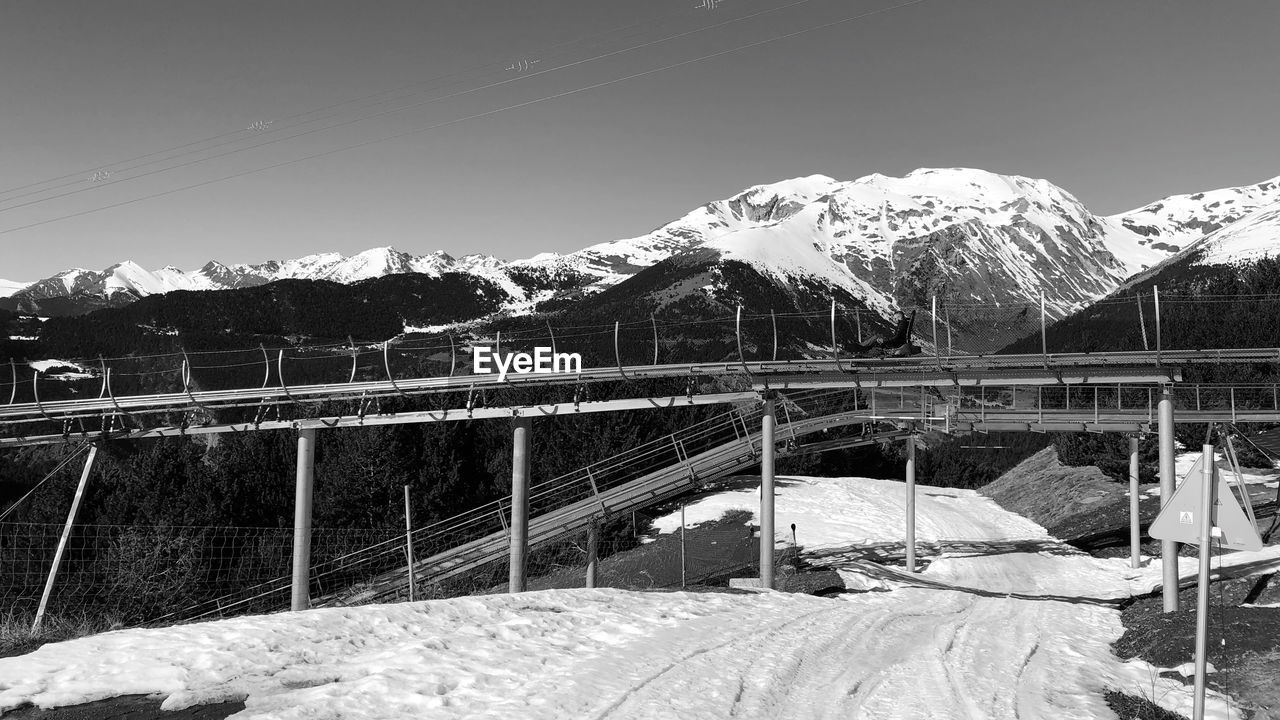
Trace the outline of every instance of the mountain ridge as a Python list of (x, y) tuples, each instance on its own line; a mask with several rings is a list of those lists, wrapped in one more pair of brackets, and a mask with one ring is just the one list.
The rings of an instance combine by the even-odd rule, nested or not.
[[(254, 264), (224, 264), (214, 259), (192, 272), (169, 267), (151, 272), (128, 260), (99, 271), (75, 268), (10, 291), (0, 283), (0, 308), (35, 313), (58, 302), (70, 310), (120, 306), (146, 296), (181, 290), (246, 288), (283, 279), (310, 279), (349, 283), (395, 274), (419, 273), (435, 278), (448, 271), (472, 275), (500, 288), (502, 310), (515, 314), (532, 311), (539, 303), (568, 294), (578, 298), (605, 290), (668, 257), (709, 250), (723, 259), (747, 262), (782, 285), (800, 280), (845, 289), (885, 315), (935, 295), (962, 301), (1032, 302), (1043, 289), (1051, 317), (1062, 317), (1121, 286), (1128, 278), (1156, 266), (1210, 234), (1221, 231), (1280, 198), (1276, 180), (1166, 198), (1123, 214), (1096, 216), (1072, 195), (1049, 181), (964, 168), (924, 169), (896, 177), (874, 174), (847, 181), (813, 175), (753, 186), (728, 198), (706, 203), (644, 235), (600, 243), (566, 254), (546, 253), (509, 261), (485, 255), (452, 256), (441, 251), (416, 256), (390, 247), (372, 248), (348, 257), (332, 252)], [(1280, 220), (1268, 216), (1261, 219), (1262, 230)]]

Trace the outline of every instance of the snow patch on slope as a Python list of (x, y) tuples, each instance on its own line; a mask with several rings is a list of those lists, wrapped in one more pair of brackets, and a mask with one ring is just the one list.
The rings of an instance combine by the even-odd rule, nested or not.
[(1250, 262), (1280, 254), (1280, 201), (1253, 212), (1240, 220), (1211, 234), (1195, 245), (1194, 250), (1202, 253), (1196, 264), (1205, 265), (1230, 264)]
[(0, 279), (0, 298), (10, 297), (15, 293), (32, 284), (28, 282), (14, 281)]
[[(1187, 713), (1191, 690), (1139, 661), (1120, 662), (1108, 645), (1124, 631), (1116, 608), (1092, 601), (1109, 594), (1124, 595), (1106, 564), (1060, 544), (1050, 552), (1001, 552), (944, 556), (919, 576), (932, 586), (906, 586), (834, 600), (787, 594), (649, 593), (614, 590), (559, 590), (275, 614), (156, 629), (126, 630), (45, 646), (26, 656), (0, 659), (0, 712), (28, 702), (47, 708), (126, 694), (162, 694), (164, 709), (245, 697), (244, 718), (297, 718), (330, 715), (355, 719), (414, 716), (451, 717), (811, 717), (815, 707), (837, 717), (911, 718), (956, 716), (1040, 719), (1108, 717), (1104, 688), (1147, 694), (1167, 708)], [(778, 486), (779, 527), (797, 521), (803, 544), (847, 544), (864, 538), (899, 537), (905, 500), (903, 483), (856, 478), (787, 477)], [(928, 537), (999, 542), (1026, 540), (1053, 543), (1042, 529), (970, 490), (920, 488), (920, 529)], [(1209, 717), (1229, 717), (1223, 697), (1210, 693)]]

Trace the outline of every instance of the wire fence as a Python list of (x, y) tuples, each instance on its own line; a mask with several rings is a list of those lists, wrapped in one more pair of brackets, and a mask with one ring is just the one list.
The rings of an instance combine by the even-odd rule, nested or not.
[[(177, 608), (224, 595), (288, 573), (293, 551), (293, 528), (76, 525), (71, 528), (46, 611), (49, 615), (98, 616), (123, 625), (139, 625), (173, 612)], [(65, 526), (57, 524), (0, 523), (0, 611), (11, 617), (34, 619)], [(313, 528), (311, 555), (321, 565), (359, 548), (382, 542), (398, 533), (394, 530)], [(242, 611), (280, 610), (280, 605), (246, 603)]]
[[(262, 583), (290, 573), (294, 532), (289, 528), (80, 525), (72, 528), (49, 598), (46, 618), (94, 618), (98, 626), (162, 625), (189, 619), (189, 608), (220, 604), (226, 596), (250, 594), (255, 600), (227, 604), (201, 617), (209, 618), (287, 610), (288, 596), (255, 594)], [(595, 586), (633, 589), (676, 588), (701, 585), (726, 585), (730, 577), (758, 577), (759, 541), (757, 529), (736, 517), (666, 534), (655, 531), (597, 542)], [(12, 626), (31, 627), (54, 560), (63, 526), (56, 524), (0, 523), (0, 613)], [(329, 568), (330, 573), (311, 572), (310, 590), (313, 597), (344, 582), (359, 587), (362, 571), (341, 579), (334, 571), (351, 552), (372, 546), (390, 547), (389, 562), (405, 565), (408, 551), (404, 531), (313, 528), (311, 547), (314, 567)], [(526, 562), (527, 590), (586, 587), (589, 543), (584, 532), (532, 545)], [(427, 575), (413, 584), (414, 600), (507, 592), (508, 559), (505, 553), (462, 574), (442, 579)], [(392, 594), (378, 596), (378, 602), (407, 601), (410, 593), (408, 583)], [(792, 561), (784, 554), (777, 560), (781, 572), (791, 572)], [(645, 524), (643, 513), (633, 523)]]
[[(531, 485), (529, 496), (532, 547), (539, 547), (541, 539), (559, 538), (568, 530), (599, 517), (617, 516), (618, 504), (607, 507), (598, 500), (602, 493), (625, 488), (642, 479), (646, 493), (629, 501), (618, 499), (614, 503), (632, 502), (637, 507), (651, 503), (754, 461), (758, 440), (752, 441), (753, 428), (759, 428), (761, 408), (754, 403), (733, 409), (579, 469)], [(472, 577), (504, 558), (512, 509), (507, 497), (413, 530), (415, 569), (419, 581), (447, 588), (474, 586)], [(356, 604), (405, 597), (409, 580), (401, 539), (391, 538), (312, 565), (312, 591), (320, 604)], [(292, 580), (286, 572), (272, 579), (175, 611), (174, 618), (198, 619), (267, 605), (279, 607), (287, 604)], [(783, 425), (810, 417), (822, 417), (859, 406), (859, 395), (842, 390), (824, 390), (794, 395), (779, 403), (779, 423)], [(549, 526), (538, 520), (568, 509), (573, 511)]]

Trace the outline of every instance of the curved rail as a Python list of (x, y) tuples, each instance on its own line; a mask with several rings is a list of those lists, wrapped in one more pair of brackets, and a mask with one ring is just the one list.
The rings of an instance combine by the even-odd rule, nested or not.
[[(958, 374), (969, 373), (990, 378), (994, 383), (1019, 381), (1018, 372), (1067, 372), (1077, 368), (1145, 368), (1153, 374), (1171, 371), (1169, 366), (1160, 371), (1154, 351), (974, 356), (956, 356), (944, 367), (936, 367), (937, 359), (926, 355), (903, 358), (760, 361), (626, 366), (585, 368), (578, 372), (535, 374), (509, 374), (501, 382), (496, 374), (475, 374), (395, 380), (385, 362), (386, 380), (292, 386), (288, 388), (272, 387), (193, 391), (188, 383), (184, 392), (117, 397), (119, 408), (136, 413), (172, 411), (178, 409), (210, 409), (254, 406), (266, 402), (311, 402), (465, 391), (471, 388), (570, 385), (585, 383), (670, 377), (715, 377), (732, 375), (773, 378), (857, 373), (861, 387), (876, 387), (883, 377), (898, 375), (897, 384), (910, 384), (905, 375), (928, 376), (942, 383)], [(89, 418), (117, 409), (108, 399), (86, 398), (50, 402), (18, 403), (0, 406), (0, 425), (47, 420), (56, 421)], [(1280, 362), (1280, 348), (1164, 351), (1160, 361), (1167, 364)], [(782, 387), (777, 381), (769, 380), (771, 387)], [(269, 376), (269, 358), (265, 365)], [(189, 378), (190, 364), (184, 377)]]

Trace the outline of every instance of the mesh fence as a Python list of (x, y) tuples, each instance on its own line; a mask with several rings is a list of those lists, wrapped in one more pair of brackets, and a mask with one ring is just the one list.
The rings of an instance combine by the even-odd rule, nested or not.
[[(74, 526), (50, 595), (46, 619), (94, 617), (101, 626), (163, 625), (189, 618), (192, 607), (216, 606), (204, 619), (288, 609), (288, 587), (276, 592), (273, 580), (289, 574), (292, 560), (292, 529), (105, 526)], [(760, 539), (741, 520), (678, 531), (610, 539), (597, 543), (596, 586), (632, 589), (676, 588), (700, 585), (726, 585), (730, 577), (757, 577)], [(12, 625), (29, 628), (34, 619), (63, 528), (59, 525), (0, 523), (0, 610)], [(313, 566), (311, 596), (344, 582), (359, 585), (362, 572), (343, 579), (334, 572), (350, 552), (381, 542), (392, 550), (387, 562), (403, 566), (408, 553), (404, 533), (390, 530), (348, 530), (313, 528)], [(527, 590), (586, 587), (588, 545), (585, 532), (532, 546), (526, 563)], [(506, 554), (449, 578), (423, 577), (413, 583), (415, 600), (506, 592), (509, 566)], [(410, 595), (407, 583), (378, 602), (407, 601)], [(792, 571), (789, 557), (782, 552), (777, 566), (780, 575)], [(216, 607), (230, 592), (238, 601)]]

